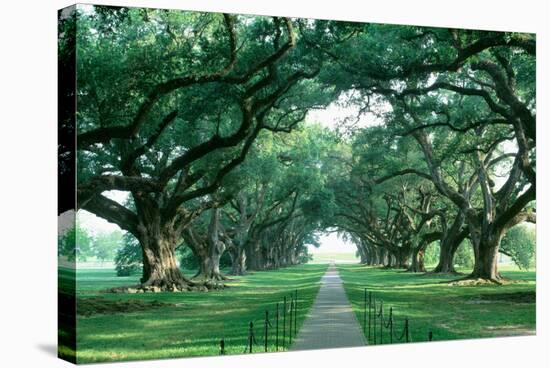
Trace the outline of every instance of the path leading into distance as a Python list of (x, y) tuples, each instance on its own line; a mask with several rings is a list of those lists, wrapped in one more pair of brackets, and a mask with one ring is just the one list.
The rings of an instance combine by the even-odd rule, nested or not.
[(332, 262), (327, 271), (321, 280), (321, 286), (316, 299), (290, 350), (295, 350), (321, 349), (364, 346), (366, 342), (360, 326), (354, 314), (350, 303), (343, 287), (343, 283), (335, 266)]

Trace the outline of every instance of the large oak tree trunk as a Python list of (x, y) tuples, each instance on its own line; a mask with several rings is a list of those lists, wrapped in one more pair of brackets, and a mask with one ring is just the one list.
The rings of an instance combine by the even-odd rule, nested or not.
[(259, 271), (264, 269), (264, 255), (260, 246), (259, 242), (255, 241), (252, 241), (248, 243), (247, 249), (246, 268), (249, 270)]
[(219, 238), (220, 229), (219, 222), (220, 210), (216, 208), (211, 210), (211, 215), (210, 222), (206, 235), (201, 236), (190, 229), (184, 230), (184, 238), (193, 251), (194, 255), (198, 258), (199, 264), (199, 269), (193, 280), (200, 281), (210, 285), (213, 284), (219, 287), (224, 285), (218, 282), (227, 279), (220, 273), (220, 259), (225, 249), (225, 244)]
[(295, 247), (294, 247), (290, 249), (290, 263), (291, 265), (295, 265), (299, 264), (298, 258), (299, 252), (297, 248)]
[(357, 250), (359, 254), (360, 258), (360, 264), (369, 264), (369, 262), (371, 258), (369, 253), (367, 247), (361, 244), (358, 244), (357, 246)]
[(481, 279), (498, 282), (501, 280), (501, 276), (498, 270), (498, 252), (503, 234), (503, 230), (488, 230), (483, 233), (477, 233), (479, 236), (473, 236), (474, 251), (475, 257), (474, 267), (472, 273), (466, 278), (477, 279)]
[(141, 288), (146, 290), (157, 291), (175, 291), (190, 290), (194, 284), (184, 277), (182, 273), (180, 272), (175, 254), (176, 240), (173, 235), (162, 234), (161, 232), (153, 231), (153, 233), (149, 232), (139, 239), (143, 249), (143, 275), (141, 281)]
[(380, 253), (379, 264), (382, 266), (387, 266), (390, 262), (390, 256), (388, 250), (384, 248), (380, 248)]
[(413, 249), (412, 260), (410, 265), (408, 271), (413, 272), (426, 272), (424, 261), (425, 254), (426, 250), (431, 243), (435, 241), (440, 239), (441, 233), (439, 232), (431, 232), (433, 233), (424, 234), (421, 240), (419, 245)]
[(288, 258), (287, 251), (283, 249), (280, 254), (279, 258), (279, 262), (280, 267), (284, 267), (288, 266), (289, 263)]
[(413, 272), (426, 272), (426, 269), (424, 263), (424, 258), (426, 247), (427, 246), (422, 245), (418, 247), (416, 247), (413, 251), (413, 252), (411, 260), (411, 264), (408, 268), (408, 271)]
[(380, 265), (382, 263), (381, 256), (381, 250), (377, 247), (372, 247), (371, 250), (372, 260), (371, 258), (370, 264), (376, 266)]
[(440, 249), (439, 260), (437, 265), (432, 271), (432, 273), (440, 273), (444, 274), (451, 273), (456, 273), (454, 265), (454, 256), (458, 247), (454, 247), (452, 239), (448, 238), (443, 238), (440, 244)]
[(394, 267), (408, 269), (409, 265), (409, 260), (411, 257), (411, 251), (409, 246), (399, 249), (396, 253), (396, 262), (394, 266)]
[(432, 272), (433, 273), (449, 274), (449, 273), (453, 274), (457, 273), (454, 267), (454, 256), (460, 244), (465, 238), (467, 233), (465, 231), (461, 231), (464, 223), (464, 215), (460, 212), (455, 218), (451, 227), (444, 233), (440, 242), (440, 249), (439, 262)]
[(389, 268), (394, 268), (397, 263), (397, 258), (394, 253), (395, 252), (389, 251), (387, 252), (387, 256), (385, 259), (384, 267)]
[(198, 260), (199, 268), (198, 272), (193, 278), (194, 281), (198, 281), (217, 284), (217, 286), (224, 286), (219, 282), (228, 279), (220, 272), (220, 260), (224, 250), (224, 246), (222, 245), (214, 246), (208, 243), (200, 247), (192, 247), (194, 253)]
[(199, 263), (199, 269), (197, 273), (193, 278), (195, 280), (199, 280), (207, 282), (215, 282), (224, 280), (228, 279), (220, 273), (220, 262), (221, 254), (216, 253), (209, 256), (201, 257)]
[(275, 246), (273, 246), (270, 248), (271, 250), (270, 254), (272, 266), (274, 269), (278, 269), (280, 266), (280, 252), (279, 247)]
[(241, 247), (236, 247), (230, 251), (231, 263), (232, 263), (231, 270), (231, 275), (245, 275), (247, 271), (246, 265), (246, 261), (247, 257), (245, 249)]

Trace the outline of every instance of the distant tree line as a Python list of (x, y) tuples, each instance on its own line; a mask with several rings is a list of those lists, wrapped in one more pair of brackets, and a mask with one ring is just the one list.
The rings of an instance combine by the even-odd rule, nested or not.
[(58, 237), (58, 255), (64, 256), (70, 261), (78, 261), (83, 262), (93, 258), (102, 262), (109, 261), (113, 261), (117, 252), (123, 246), (123, 233), (120, 231), (114, 231), (109, 233), (103, 232), (96, 235), (92, 234), (84, 227), (77, 223), (75, 227), (69, 229)]

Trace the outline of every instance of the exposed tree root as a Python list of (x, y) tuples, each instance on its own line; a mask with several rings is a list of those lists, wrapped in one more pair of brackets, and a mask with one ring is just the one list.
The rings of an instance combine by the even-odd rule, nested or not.
[(460, 279), (447, 282), (454, 286), (468, 286), (491, 285), (502, 285), (510, 283), (513, 283), (508, 280), (501, 277), (495, 278), (483, 278), (472, 275), (467, 276)]
[(463, 279), (451, 281), (448, 283), (454, 286), (470, 286), (491, 285), (501, 285), (501, 281), (493, 279), (473, 278), (465, 278), (467, 279)]
[(219, 273), (214, 274), (212, 275), (208, 275), (204, 273), (199, 273), (194, 276), (193, 276), (192, 280), (196, 282), (206, 282), (211, 280), (212, 281), (222, 281), (229, 280), (229, 278)]
[(210, 290), (219, 290), (229, 287), (223, 283), (217, 282), (210, 280), (183, 280), (176, 282), (172, 282), (168, 283), (163, 280), (156, 280), (154, 281), (132, 286), (117, 287), (106, 290), (106, 292), (113, 293), (147, 293), (170, 292), (184, 292), (199, 291), (206, 292)]
[(218, 273), (212, 275), (208, 275), (203, 273), (199, 273), (192, 278), (192, 282), (204, 285), (209, 289), (222, 289), (227, 287), (223, 281), (229, 281), (230, 279), (222, 274)]

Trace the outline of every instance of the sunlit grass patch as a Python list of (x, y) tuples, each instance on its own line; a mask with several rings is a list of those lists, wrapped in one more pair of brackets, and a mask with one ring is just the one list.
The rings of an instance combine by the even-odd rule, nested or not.
[[(531, 271), (508, 270), (503, 272), (504, 276), (516, 282), (505, 285), (456, 286), (449, 282), (458, 276), (448, 275), (417, 274), (402, 271), (357, 265), (338, 265), (345, 288), (359, 321), (363, 321), (364, 299), (364, 289), (370, 292), (377, 301), (383, 300), (386, 317), (390, 306), (398, 323), (396, 329), (401, 329), (405, 317), (409, 318), (412, 341), (427, 341), (429, 331), (432, 331), (434, 340), (445, 340), (533, 334), (536, 326), (535, 291), (535, 273)], [(385, 343), (389, 343), (389, 337), (385, 337)]]
[[(284, 296), (289, 297), (298, 288), (298, 329), (303, 322), (318, 292), (320, 279), (326, 270), (327, 265), (300, 265), (272, 271), (255, 272), (245, 276), (232, 276), (227, 289), (205, 292), (122, 294), (101, 293), (107, 288), (137, 283), (137, 277), (117, 278), (113, 270), (79, 270), (77, 274), (78, 294), (80, 298), (103, 298), (110, 301), (148, 303), (155, 301), (166, 304), (154, 309), (136, 310), (127, 313), (107, 314), (95, 314), (88, 317), (79, 316), (77, 328), (77, 359), (79, 363), (103, 362), (121, 360), (157, 359), (190, 356), (219, 355), (219, 340), (225, 338), (226, 354), (242, 354), (246, 348), (249, 322), (253, 321), (259, 345), (254, 347), (255, 352), (263, 351), (264, 316), (267, 309), (273, 326), (276, 303), (282, 302)], [(275, 332), (273, 327), (268, 335), (269, 351), (274, 351)], [(283, 328), (280, 320), (280, 335)]]

